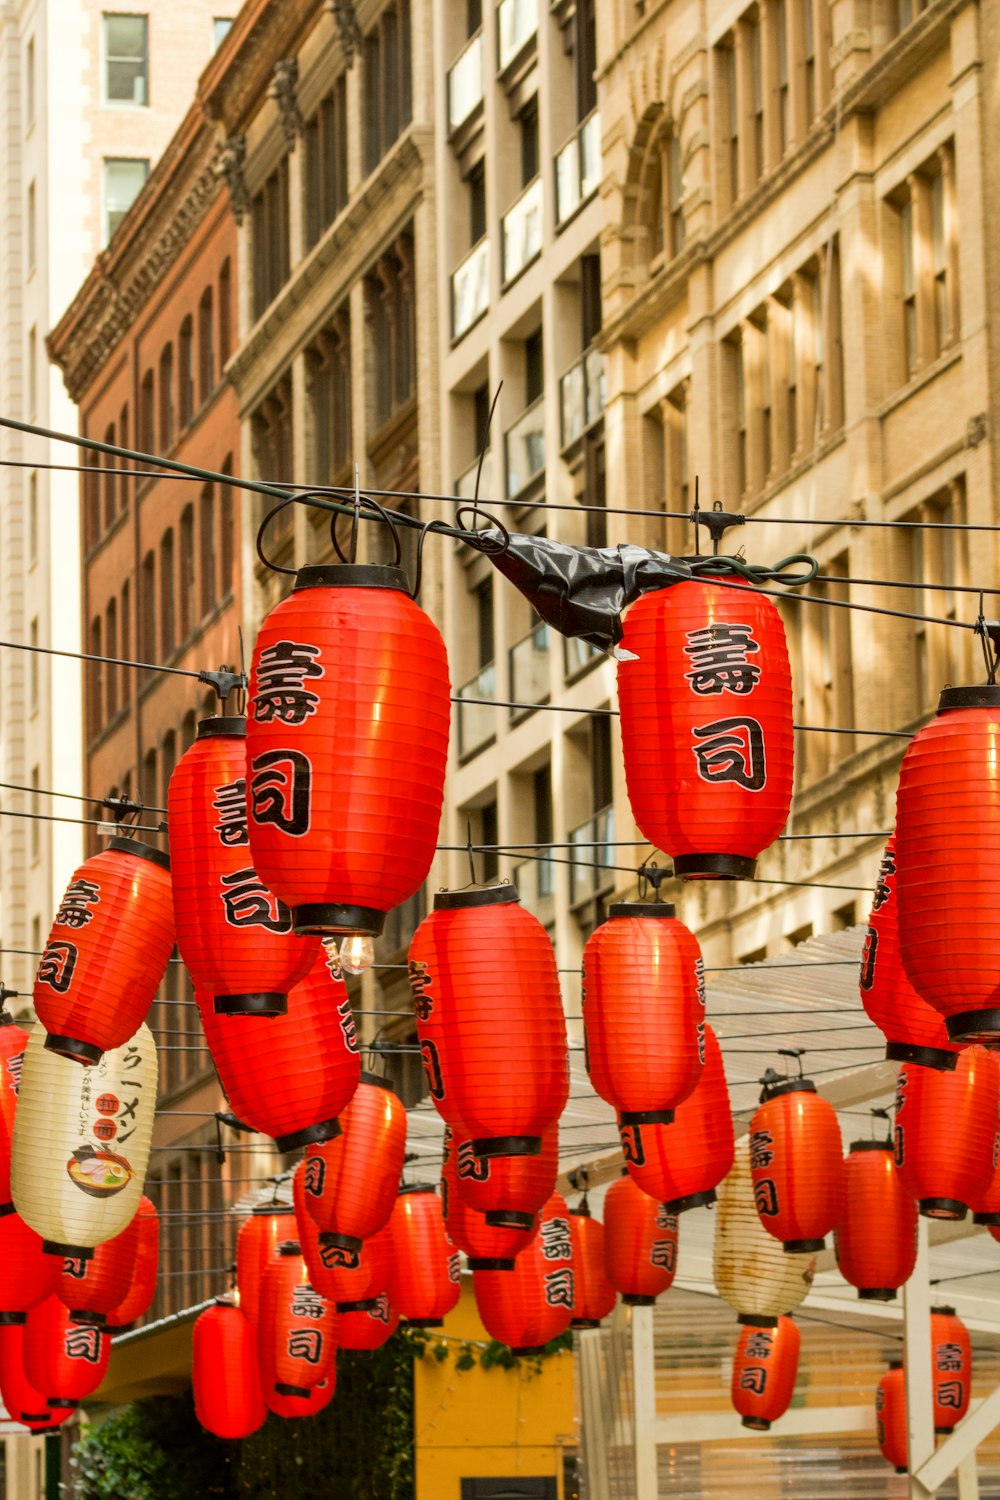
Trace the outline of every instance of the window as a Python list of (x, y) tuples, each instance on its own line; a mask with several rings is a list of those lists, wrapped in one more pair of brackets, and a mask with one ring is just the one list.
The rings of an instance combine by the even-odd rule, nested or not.
[(26, 198), (26, 259), (27, 271), (29, 275), (35, 270), (36, 264), (36, 187), (33, 180), (28, 186)]
[(364, 169), (366, 174), (372, 171), (412, 117), (412, 95), (410, 16), (410, 0), (398, 0), (383, 12), (375, 27), (364, 39), (362, 87), (365, 121), (364, 150)]
[(764, 166), (764, 99), (762, 43), (762, 30), (759, 16), (754, 16), (741, 22), (744, 29), (744, 42), (748, 55), (750, 94), (750, 142), (752, 150), (750, 165), (751, 183), (761, 176)]
[(543, 332), (540, 326), (535, 332), (527, 336), (524, 343), (525, 381), (525, 405), (529, 406), (542, 395), (544, 387), (544, 355)]
[[(124, 580), (122, 587), (120, 609), (120, 636), (121, 656), (124, 661), (130, 661), (132, 657), (131, 630), (131, 592), (129, 580)], [(132, 669), (124, 666), (121, 670), (121, 699), (123, 705), (127, 705), (131, 700)]]
[(200, 607), (202, 617), (207, 616), (217, 603), (215, 540), (215, 510), (213, 485), (207, 484), (202, 491), (199, 504), (200, 562)]
[(342, 474), (350, 459), (352, 448), (351, 425), (352, 419), (351, 386), (350, 327), (349, 314), (346, 305), (332, 320), (331, 326), (320, 333), (310, 353), (310, 363), (315, 469), (315, 481), (321, 484), (334, 483)]
[(160, 650), (162, 659), (167, 660), (172, 656), (176, 642), (174, 607), (174, 537), (172, 527), (165, 532), (160, 544)]
[(471, 38), (482, 25), (482, 0), (466, 0), (466, 37)]
[(140, 392), (140, 444), (146, 452), (153, 452), (156, 446), (155, 429), (155, 403), (154, 376), (151, 369), (143, 375)]
[[(908, 595), (902, 595), (898, 606), (917, 613), (954, 620), (966, 619), (968, 606), (961, 594), (948, 594), (919, 585), (949, 583), (967, 587), (969, 570), (967, 535), (962, 529), (967, 519), (964, 479), (963, 475), (900, 518), (916, 524), (902, 533), (909, 555), (900, 561), (903, 577), (915, 580), (919, 586)], [(968, 680), (971, 663), (964, 631), (917, 621), (913, 629), (913, 677), (915, 689), (912, 711), (914, 716), (929, 712), (944, 684)]]
[(954, 206), (954, 147), (950, 141), (903, 183), (890, 200), (886, 221), (888, 265), (892, 265), (892, 238), (897, 239), (897, 289), (901, 314), (898, 378), (901, 384), (934, 360), (956, 341), (959, 331), (957, 260), (957, 229)]
[(174, 372), (172, 343), (168, 343), (161, 353), (159, 364), (159, 437), (161, 451), (167, 453), (173, 446), (175, 428), (174, 417), (174, 395), (173, 380)]
[(478, 842), (484, 846), (480, 855), (483, 882), (488, 882), (497, 878), (499, 871), (499, 855), (496, 846), (498, 842), (498, 814), (497, 801), (493, 800), (479, 808), (479, 819), (480, 829)]
[(29, 411), (31, 419), (36, 418), (38, 407), (38, 339), (37, 326), (33, 325), (28, 332), (27, 347), (27, 379)]
[(252, 415), (252, 442), (259, 476), (266, 481), (288, 481), (292, 472), (292, 393), (290, 380), (286, 377), (277, 384)]
[(92, 659), (87, 662), (89, 726), (90, 738), (93, 739), (101, 730), (103, 721), (104, 693), (103, 663), (98, 659), (102, 654), (102, 625), (100, 615), (96, 615), (91, 622), (88, 649)]
[(162, 789), (161, 794), (162, 798), (161, 805), (166, 805), (170, 779), (176, 765), (177, 756), (176, 743), (176, 733), (170, 729), (164, 736), (161, 752), (161, 763), (160, 770)]
[(528, 186), (539, 173), (539, 127), (538, 100), (536, 95), (522, 110), (518, 118), (520, 137), (521, 167), (521, 179), (522, 187)]
[(29, 708), (31, 712), (37, 711), (39, 704), (39, 655), (37, 649), (39, 642), (39, 625), (37, 616), (31, 620), (29, 628), (29, 645), (33, 648), (29, 654)]
[[(802, 650), (799, 675), (802, 721), (814, 729), (852, 729), (854, 721), (851, 633), (851, 611), (834, 606), (801, 612)], [(853, 736), (846, 734), (823, 734), (811, 732), (801, 736), (795, 752), (804, 776), (814, 779), (826, 774), (854, 750)], [(809, 588), (822, 598), (843, 602), (849, 599), (849, 585), (838, 581), (850, 576), (849, 552), (844, 552), (821, 565), (822, 580)]]
[(127, 14), (105, 14), (103, 18), (105, 66), (105, 102), (146, 106), (149, 102), (148, 75), (148, 20), (145, 15)]
[(575, 69), (577, 118), (581, 121), (597, 106), (597, 85), (596, 80), (597, 58), (596, 33), (596, 0), (577, 0), (574, 17), (573, 46)]
[(918, 367), (918, 349), (914, 223), (913, 202), (910, 196), (900, 205), (900, 241), (902, 264), (901, 288), (903, 316), (903, 339), (905, 374), (908, 379), (913, 375)]
[(796, 0), (801, 8), (801, 19), (806, 120), (809, 124), (816, 117), (818, 100), (817, 88), (815, 28), (813, 10), (813, 0)]
[(481, 160), (471, 169), (466, 178), (469, 190), (470, 232), (470, 244), (475, 245), (485, 236), (487, 225), (485, 162)]
[(476, 636), (478, 648), (478, 665), (480, 669), (492, 664), (495, 655), (494, 616), (494, 596), (492, 576), (488, 576), (474, 592), (476, 616)]
[(680, 137), (675, 131), (670, 137), (668, 157), (668, 174), (670, 242), (671, 255), (676, 256), (683, 249), (685, 241), (685, 225), (683, 207), (683, 175)]
[(684, 248), (685, 227), (682, 203), (683, 179), (680, 139), (676, 134), (663, 129), (656, 136), (650, 151), (646, 174), (647, 189), (644, 213), (648, 235), (647, 254), (650, 262), (655, 264), (664, 253), (671, 259)]
[(194, 411), (193, 331), (193, 321), (189, 314), (182, 322), (178, 339), (178, 387), (180, 428), (184, 431), (190, 424)]
[(100, 475), (94, 471), (83, 475), (83, 487), (84, 529), (86, 546), (91, 549), (101, 537), (101, 512)]
[(228, 259), (222, 265), (219, 275), (219, 349), (220, 372), (225, 366), (231, 354), (231, 274), (230, 263)]
[[(119, 440), (122, 447), (129, 447), (129, 412), (127, 403), (122, 406), (119, 421)], [(119, 509), (126, 510), (128, 502), (128, 489), (129, 479), (123, 474), (119, 474), (118, 478), (119, 490)]]
[(746, 492), (749, 476), (747, 407), (744, 362), (744, 346), (742, 332), (738, 331), (724, 346), (732, 394), (735, 424), (736, 493), (741, 496)]
[(151, 664), (157, 660), (156, 629), (155, 562), (154, 553), (150, 550), (144, 557), (141, 573), (140, 610), (140, 649), (142, 660)]
[(784, 155), (791, 138), (787, 10), (787, 0), (773, 0), (771, 13), (773, 42), (775, 53), (775, 71), (777, 90), (777, 119), (779, 154)]
[(36, 61), (35, 42), (32, 36), (28, 41), (26, 46), (25, 69), (25, 99), (26, 129), (30, 130), (35, 123), (36, 105)]
[(226, 17), (215, 17), (212, 21), (212, 51), (217, 50), (229, 32), (233, 24), (232, 18)]
[(194, 507), (190, 503), (184, 509), (181, 515), (178, 592), (180, 631), (180, 640), (185, 642), (194, 628), (195, 610), (195, 530)]
[(931, 227), (931, 255), (934, 284), (933, 289), (935, 346), (937, 351), (944, 349), (952, 340), (949, 308), (947, 210), (944, 173), (939, 171), (932, 177), (930, 187)]
[[(119, 703), (119, 673), (120, 669), (110, 660), (106, 665), (106, 717), (109, 722), (117, 715)], [(110, 658), (118, 657), (118, 640), (117, 601), (113, 598), (108, 604), (105, 614), (105, 655)]]
[(149, 160), (144, 158), (104, 158), (104, 244), (109, 242), (147, 180), (149, 173)]
[(305, 147), (306, 227), (307, 245), (312, 246), (345, 206), (348, 198), (347, 161), (347, 116), (346, 79), (342, 75), (305, 126)]
[(739, 158), (740, 154), (739, 105), (737, 81), (737, 65), (735, 43), (731, 40), (720, 49), (720, 68), (722, 79), (724, 103), (725, 159), (729, 204), (735, 203), (740, 193), (740, 173)]
[(911, 24), (914, 19), (926, 9), (929, 0), (894, 0), (892, 8), (893, 33), (897, 34)]
[[(228, 485), (222, 485), (220, 493), (221, 512), (220, 517), (220, 559), (221, 593), (224, 598), (235, 590), (235, 531), (233, 489)], [(221, 472), (228, 475), (232, 473), (232, 456), (228, 454), (221, 467)]]
[(28, 477), (28, 555), (29, 565), (36, 563), (38, 559), (38, 475), (36, 470), (32, 470)]
[(39, 815), (41, 811), (39, 792), (40, 786), (40, 767), (36, 765), (31, 768), (30, 779), (31, 792), (30, 801), (30, 810), (35, 816), (30, 822), (30, 856), (33, 863), (40, 858), (40, 820)]
[(286, 156), (253, 198), (251, 212), (252, 237), (254, 318), (261, 317), (287, 280), (290, 273), (289, 222), (289, 184), (288, 161)]
[(381, 257), (374, 272), (365, 279), (374, 359), (376, 423), (381, 425), (409, 400), (415, 389), (414, 345), (415, 341), (415, 307), (413, 295), (413, 241), (408, 231), (396, 241), (395, 246)]

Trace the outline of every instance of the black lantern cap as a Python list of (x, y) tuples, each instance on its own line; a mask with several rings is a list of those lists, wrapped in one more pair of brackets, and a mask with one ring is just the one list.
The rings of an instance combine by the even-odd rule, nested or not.
[(402, 569), (385, 565), (357, 564), (340, 564), (306, 565), (297, 571), (292, 592), (321, 587), (360, 587), (390, 589), (409, 593), (409, 584), (405, 573)]
[(440, 891), (434, 895), (434, 910), (454, 910), (519, 902), (520, 898), (516, 886), (510, 883), (484, 887), (451, 891)]
[(164, 869), (169, 871), (170, 867), (169, 855), (161, 850), (136, 839), (121, 836), (117, 836), (108, 840), (107, 849), (123, 852), (148, 861), (155, 864)]
[(246, 718), (242, 716), (229, 716), (224, 715), (205, 718), (197, 723), (196, 739), (201, 740), (209, 738), (226, 736), (246, 738)]

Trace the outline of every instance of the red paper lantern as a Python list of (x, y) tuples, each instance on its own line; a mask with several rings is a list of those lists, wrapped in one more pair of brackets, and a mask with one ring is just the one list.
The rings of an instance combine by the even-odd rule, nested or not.
[(308, 1209), (305, 1192), (306, 1160), (302, 1160), (293, 1174), (293, 1199), (299, 1240), (311, 1284), (332, 1304), (362, 1300), (371, 1285), (383, 1289), (390, 1285), (393, 1262), (392, 1230), (389, 1224), (365, 1241), (358, 1250), (348, 1250), (339, 1245), (323, 1244), (321, 1231)]
[(72, 1412), (73, 1407), (49, 1408), (43, 1395), (28, 1380), (24, 1367), (24, 1344), (25, 1328), (23, 1323), (0, 1325), (0, 1397), (9, 1417), (37, 1432), (56, 1426)]
[(76, 1406), (99, 1387), (105, 1375), (110, 1351), (111, 1336), (97, 1328), (77, 1325), (58, 1297), (52, 1296), (32, 1307), (28, 1314), (23, 1345), (25, 1374), (32, 1385), (44, 1395), (49, 1408)]
[(979, 1202), (989, 1189), (993, 1180), (1000, 1080), (1000, 1068), (994, 1055), (981, 1046), (969, 1046), (960, 1055), (954, 1072), (943, 1073), (906, 1064), (901, 1068), (897, 1081), (894, 1136), (896, 1161), (908, 1191), (918, 1200), (920, 1212), (927, 1217), (954, 1220), (964, 1219), (969, 1204)]
[(908, 979), (921, 996), (944, 1016), (950, 1040), (1000, 1041), (1000, 918), (997, 914), (996, 876), (1000, 861), (1000, 768), (995, 749), (1000, 725), (1000, 686), (948, 688), (940, 695), (936, 717), (913, 737), (902, 759), (897, 797), (896, 848), (900, 954)]
[(900, 956), (896, 883), (897, 869), (895, 840), (891, 839), (886, 847), (879, 869), (861, 963), (859, 984), (862, 1003), (868, 1016), (887, 1038), (886, 1058), (942, 1070), (954, 1070), (959, 1047), (950, 1042), (943, 1017), (917, 993), (908, 979)]
[(173, 770), (168, 791), (168, 822), (170, 827), (174, 913), (178, 948), (196, 989), (210, 996), (218, 1014), (282, 1015), (286, 1011), (288, 990), (306, 977), (317, 955), (317, 941), (293, 935), (290, 912), (258, 879), (250, 857), (246, 802), (246, 720), (240, 717), (216, 717), (200, 721), (196, 739)]
[[(538, 1220), (535, 1214), (500, 1214), (516, 1220), (512, 1225), (491, 1223), (485, 1214), (469, 1206), (458, 1187), (456, 1152), (450, 1127), (445, 1126), (443, 1147), (444, 1151), (441, 1178), (442, 1213), (447, 1234), (452, 1243), (468, 1257), (470, 1269), (512, 1269), (515, 1258), (531, 1241), (538, 1232)], [(479, 1168), (507, 1167), (520, 1162), (538, 1162), (543, 1158), (476, 1158), (470, 1151), (465, 1154)], [(543, 1147), (549, 1136), (547, 1131)]]
[(705, 1064), (693, 1092), (677, 1106), (672, 1125), (620, 1126), (620, 1138), (629, 1176), (646, 1193), (674, 1214), (715, 1202), (715, 1188), (729, 1172), (734, 1162), (734, 1133), (732, 1112), (721, 1050), (711, 1025), (705, 1025)]
[(460, 1270), (458, 1254), (448, 1240), (442, 1215), (441, 1202), (434, 1184), (414, 1184), (401, 1187), (390, 1221), (394, 1261), (393, 1301), (408, 1324), (425, 1327), (440, 1327), (447, 1315), (458, 1303), (460, 1291)]
[(252, 1325), (258, 1323), (261, 1283), (266, 1266), (276, 1254), (278, 1243), (295, 1239), (296, 1218), (292, 1211), (283, 1205), (274, 1204), (255, 1208), (249, 1218), (241, 1225), (237, 1238), (237, 1282), (240, 1309)]
[(342, 1134), (336, 1139), (312, 1149), (307, 1155), (303, 1186), (305, 1204), (322, 1231), (321, 1243), (356, 1252), (363, 1241), (387, 1224), (394, 1207), (406, 1146), (406, 1112), (390, 1081), (365, 1072), (341, 1120)]
[(740, 580), (703, 575), (642, 596), (626, 609), (618, 672), (620, 719), (628, 794), (635, 819), (646, 839), (672, 856), (675, 874), (683, 878), (752, 879), (758, 854), (776, 840), (788, 818), (793, 784), (793, 738), (791, 676), (783, 624), (774, 602)]
[[(469, 1210), (484, 1216), (490, 1226), (526, 1231), (530, 1240), (537, 1227), (537, 1214), (554, 1191), (558, 1172), (559, 1142), (558, 1121), (543, 1130), (540, 1154), (486, 1157), (476, 1156), (471, 1138), (459, 1136), (454, 1142), (455, 1189)], [(452, 1138), (450, 1125), (445, 1132), (446, 1142)]]
[(405, 575), (395, 568), (314, 565), (298, 570), (293, 592), (270, 612), (258, 632), (250, 677), (247, 740), (249, 833), (255, 868), (268, 887), (291, 908), (296, 932), (380, 934), (386, 912), (411, 897), (425, 880), (434, 857), (442, 804), (450, 721), (450, 687), (444, 642), (431, 620), (407, 594)]
[(56, 1287), (56, 1294), (70, 1313), (73, 1323), (105, 1329), (109, 1316), (124, 1300), (130, 1288), (139, 1242), (139, 1230), (135, 1218), (126, 1229), (109, 1240), (97, 1245), (89, 1259), (64, 1257)]
[(605, 1232), (603, 1224), (592, 1216), (588, 1207), (583, 1204), (569, 1211), (573, 1254), (575, 1302), (571, 1328), (579, 1330), (595, 1328), (613, 1311), (616, 1300), (616, 1291), (606, 1272)]
[(128, 1041), (143, 1023), (164, 973), (174, 945), (173, 910), (168, 855), (133, 839), (117, 837), (76, 870), (60, 905), (36, 974), (33, 997), (36, 1013), (47, 1033), (45, 1047), (89, 1066), (99, 1061), (103, 1053)]
[(482, 1269), (473, 1272), (473, 1285), (480, 1318), (487, 1332), (518, 1355), (540, 1353), (546, 1344), (566, 1331), (575, 1312), (575, 1284), (569, 1211), (561, 1195), (554, 1193), (541, 1210), (539, 1235), (518, 1256), (511, 1270)]
[(934, 1429), (937, 1434), (949, 1434), (967, 1413), (971, 1395), (972, 1359), (971, 1339), (964, 1324), (951, 1307), (942, 1306), (931, 1309), (932, 1373), (934, 1404)]
[(24, 1054), (28, 1043), (28, 1034), (15, 1023), (12, 1016), (0, 1005), (0, 1206), (11, 1201), (10, 1172), (14, 1119)]
[(906, 1473), (908, 1465), (905, 1378), (902, 1361), (892, 1361), (877, 1386), (875, 1402), (877, 1439), (883, 1456), (895, 1469), (898, 1475)]
[(791, 1401), (797, 1377), (800, 1343), (799, 1329), (790, 1317), (781, 1315), (773, 1328), (745, 1326), (741, 1329), (733, 1364), (731, 1399), (744, 1427), (765, 1431), (786, 1412)]
[(628, 1305), (652, 1305), (658, 1295), (669, 1288), (673, 1281), (677, 1263), (677, 1217), (655, 1202), (624, 1174), (609, 1189), (604, 1204), (605, 1268), (608, 1278)]
[(12, 1205), (4, 1205), (0, 1211), (0, 1325), (23, 1324), (27, 1310), (54, 1294), (62, 1263), (57, 1257), (44, 1253), (42, 1239), (14, 1210)]
[(588, 1072), (595, 1091), (619, 1112), (622, 1125), (670, 1124), (675, 1108), (693, 1092), (704, 1063), (704, 965), (696, 938), (675, 916), (674, 906), (658, 902), (614, 902), (607, 918), (590, 936), (583, 951), (583, 1011)]
[(258, 1370), (255, 1328), (239, 1309), (220, 1297), (215, 1305), (200, 1314), (193, 1327), (192, 1380), (196, 1415), (202, 1426), (219, 1438), (238, 1439), (247, 1437), (262, 1425), (267, 1415)]
[(327, 1374), (321, 1382), (310, 1390), (306, 1396), (292, 1397), (279, 1395), (272, 1387), (263, 1393), (267, 1408), (275, 1414), (285, 1419), (299, 1419), (315, 1415), (326, 1408), (332, 1401), (336, 1388), (336, 1362), (330, 1365)]
[(387, 1293), (379, 1293), (353, 1303), (338, 1304), (338, 1316), (337, 1335), (339, 1348), (358, 1351), (377, 1349), (387, 1342), (399, 1325), (400, 1314), (391, 1304)]
[(207, 995), (199, 993), (198, 1002), (208, 1045), (232, 1108), (243, 1123), (272, 1137), (281, 1153), (332, 1139), (338, 1133), (338, 1118), (354, 1094), (361, 1073), (354, 1017), (339, 968), (321, 944), (308, 974), (287, 992), (287, 1013), (274, 1017), (217, 1015)]
[(543, 1131), (557, 1120), (569, 1094), (565, 1024), (555, 958), (548, 934), (537, 919), (521, 907), (515, 887), (502, 885), (483, 889), (438, 893), (433, 911), (418, 927), (409, 949), (409, 970), (420, 1044), (431, 1097), (439, 1113), (461, 1138), (471, 1138), (474, 1154), (483, 1157), (540, 1154)]
[(336, 1353), (335, 1337), (337, 1323), (335, 1309), (309, 1284), (306, 1266), (298, 1242), (283, 1242), (265, 1269), (261, 1284), (260, 1305), (257, 1326), (257, 1347), (263, 1389), (273, 1386), (277, 1394), (294, 1398), (304, 1396), (327, 1375)]
[(892, 1142), (864, 1140), (852, 1143), (845, 1164), (845, 1186), (842, 1216), (835, 1229), (835, 1249), (838, 1267), (844, 1279), (857, 1288), (860, 1300), (895, 1300), (898, 1288), (907, 1281), (915, 1265), (917, 1241), (917, 1207), (895, 1165)]
[(843, 1212), (844, 1166), (839, 1125), (833, 1107), (816, 1093), (814, 1084), (808, 1079), (798, 1078), (764, 1084), (760, 1105), (750, 1124), (750, 1158), (756, 1208), (762, 1224), (790, 1253), (811, 1252), (824, 1248), (824, 1235), (838, 1224)]
[(142, 1196), (134, 1222), (137, 1233), (137, 1243), (129, 1288), (123, 1300), (107, 1315), (108, 1328), (121, 1331), (128, 1328), (149, 1309), (155, 1294), (158, 1270), (159, 1250), (159, 1218), (155, 1207), (147, 1197)]

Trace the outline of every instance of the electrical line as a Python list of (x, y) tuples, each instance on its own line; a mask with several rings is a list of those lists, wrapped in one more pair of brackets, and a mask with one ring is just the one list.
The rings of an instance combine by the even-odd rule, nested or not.
[[(0, 791), (5, 790), (17, 791), (34, 795), (39, 795), (74, 800), (103, 806), (108, 799), (99, 797), (64, 792), (18, 784), (0, 782)], [(139, 803), (134, 805), (138, 811), (166, 814), (167, 809)]]

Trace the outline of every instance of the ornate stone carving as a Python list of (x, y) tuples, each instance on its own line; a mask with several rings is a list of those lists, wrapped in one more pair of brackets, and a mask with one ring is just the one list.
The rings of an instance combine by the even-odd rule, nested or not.
[(297, 87), (299, 74), (298, 61), (293, 57), (279, 60), (276, 64), (272, 81), (267, 95), (276, 102), (283, 134), (289, 151), (294, 150), (297, 139), (303, 128), (303, 121), (297, 99)]
[(250, 207), (250, 198), (245, 179), (246, 143), (243, 135), (229, 136), (221, 146), (215, 164), (215, 173), (224, 181), (229, 193), (231, 207), (237, 224), (241, 224)]
[(327, 0), (326, 8), (335, 22), (347, 69), (352, 66), (356, 52), (361, 48), (362, 34), (356, 15), (353, 0)]

